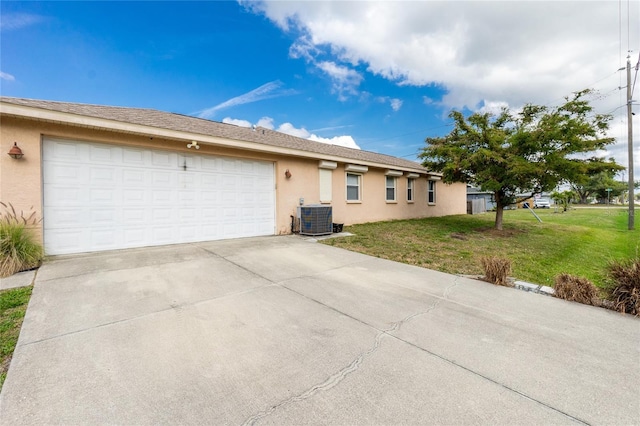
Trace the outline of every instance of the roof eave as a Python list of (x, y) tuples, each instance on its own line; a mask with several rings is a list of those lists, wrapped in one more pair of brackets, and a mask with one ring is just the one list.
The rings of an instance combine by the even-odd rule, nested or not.
[(17, 117), (82, 127), (146, 136), (159, 137), (190, 142), (196, 140), (201, 143), (270, 154), (279, 154), (312, 159), (336, 161), (343, 163), (355, 163), (378, 168), (386, 168), (432, 175), (439, 175), (418, 167), (409, 167), (369, 161), (334, 155), (324, 154), (291, 148), (280, 147), (253, 142), (214, 136), (193, 132), (188, 132), (132, 123), (65, 112), (8, 103), (0, 101), (0, 114)]

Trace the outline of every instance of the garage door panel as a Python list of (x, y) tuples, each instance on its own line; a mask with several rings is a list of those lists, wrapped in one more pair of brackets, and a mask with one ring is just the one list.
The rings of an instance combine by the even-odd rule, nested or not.
[(78, 249), (82, 247), (84, 242), (89, 239), (87, 230), (77, 229), (53, 229), (48, 231), (49, 238), (45, 239), (45, 252), (49, 254), (64, 253), (71, 253), (78, 252)]
[(122, 229), (122, 236), (123, 246), (128, 248), (131, 247), (138, 247), (143, 245), (149, 238), (149, 233), (146, 227), (127, 227)]
[(43, 160), (45, 248), (48, 254), (59, 254), (261, 235), (270, 235), (274, 233), (275, 216), (273, 163), (249, 160), (187, 154), (85, 142), (45, 139), (43, 145)]
[(151, 151), (151, 165), (155, 168), (168, 168), (175, 169), (177, 166), (177, 155), (172, 153), (160, 151)]
[(91, 246), (99, 250), (115, 249), (119, 247), (115, 230), (109, 229), (94, 229), (89, 232), (91, 242)]
[(74, 167), (70, 164), (57, 164), (44, 171), (43, 176), (43, 181), (47, 183), (52, 182), (56, 182), (60, 184), (74, 183), (79, 181), (81, 171), (80, 167)]
[[(112, 208), (91, 208), (90, 211), (90, 219), (91, 223), (99, 227), (113, 227), (117, 225), (120, 221), (118, 217), (119, 216), (119, 212)], [(82, 223), (81, 219), (78, 223)]]
[(148, 217), (147, 210), (143, 208), (133, 208), (127, 207), (123, 208), (121, 212), (124, 223), (129, 224), (141, 225), (149, 221), (150, 218)]
[(119, 164), (119, 153), (121, 152), (121, 148), (113, 147), (106, 145), (94, 145), (89, 145), (89, 160), (93, 163), (103, 163), (112, 164), (118, 162)]
[(122, 148), (122, 162), (124, 165), (137, 166), (144, 166), (145, 162), (145, 151), (141, 149), (129, 148)]
[(88, 199), (84, 199), (92, 205), (99, 205), (110, 206), (114, 205), (117, 200), (117, 193), (116, 189), (106, 188), (89, 188), (87, 192), (89, 193)]
[(203, 171), (216, 172), (220, 170), (221, 169), (220, 164), (220, 160), (216, 158), (212, 157), (202, 157), (200, 160), (200, 169)]
[(72, 142), (65, 142), (57, 141), (44, 146), (43, 151), (45, 157), (55, 160), (61, 160), (67, 162), (72, 162), (75, 160), (79, 160), (81, 155), (79, 151), (87, 147), (81, 147), (76, 144)]

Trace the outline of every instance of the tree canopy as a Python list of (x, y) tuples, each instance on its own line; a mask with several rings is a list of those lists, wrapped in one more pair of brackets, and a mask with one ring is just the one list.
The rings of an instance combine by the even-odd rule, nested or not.
[(497, 115), (477, 112), (466, 117), (460, 111), (452, 111), (448, 116), (454, 120), (454, 128), (448, 135), (441, 137), (428, 137), (420, 156), (425, 167), (443, 174), (443, 180), (448, 183), (464, 182), (493, 193), (496, 205), (496, 229), (502, 229), (503, 208), (542, 192), (551, 191), (561, 183), (577, 181), (592, 168), (604, 163), (604, 159), (586, 156), (615, 141), (605, 135), (611, 119), (610, 115), (594, 114), (593, 109), (585, 97), (590, 92), (586, 90), (574, 94), (573, 98), (566, 98), (565, 103), (557, 107), (550, 107), (527, 104), (516, 114), (505, 108)]
[(581, 204), (586, 204), (591, 196), (595, 196), (601, 199), (602, 190), (606, 192), (606, 188), (611, 188), (614, 184), (616, 187), (616, 194), (611, 196), (618, 196), (627, 188), (626, 184), (622, 183), (622, 188), (614, 179), (615, 174), (620, 171), (626, 168), (618, 164), (612, 158), (607, 162), (602, 162), (588, 165), (586, 173), (580, 176), (575, 180), (570, 182), (571, 187), (579, 197)]

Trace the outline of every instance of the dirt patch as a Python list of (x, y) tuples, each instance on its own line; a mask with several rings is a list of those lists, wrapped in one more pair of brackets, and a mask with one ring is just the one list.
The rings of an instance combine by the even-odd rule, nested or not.
[(483, 227), (474, 229), (474, 231), (488, 236), (505, 238), (514, 237), (522, 234), (526, 231), (519, 229), (508, 229), (498, 230), (492, 227)]
[(465, 234), (459, 233), (452, 233), (450, 236), (451, 238), (465, 241), (469, 239), (468, 238)]

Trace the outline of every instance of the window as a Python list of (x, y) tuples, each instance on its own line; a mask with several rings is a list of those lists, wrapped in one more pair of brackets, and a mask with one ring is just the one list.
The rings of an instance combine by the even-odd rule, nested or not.
[(386, 179), (386, 201), (391, 202), (396, 201), (396, 178), (392, 176), (387, 176)]
[(361, 179), (361, 175), (357, 174), (347, 173), (346, 177), (347, 201), (360, 201), (360, 193)]
[(415, 179), (411, 178), (410, 177), (407, 181), (407, 200), (408, 202), (412, 202), (415, 200), (413, 199), (414, 183)]
[(431, 204), (435, 204), (436, 202), (436, 181), (430, 180), (428, 182), (428, 203)]

